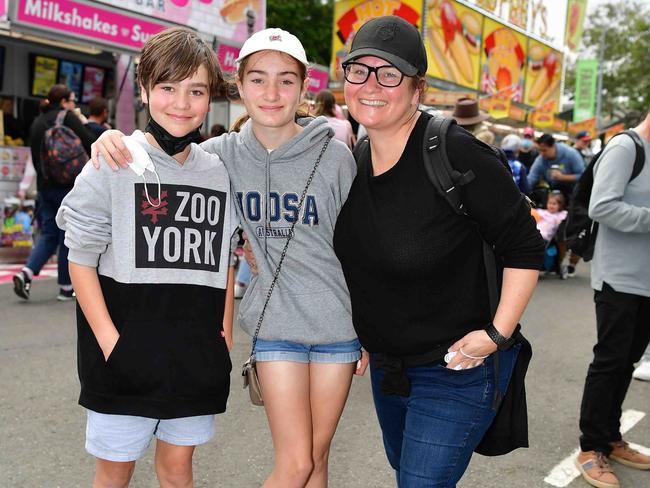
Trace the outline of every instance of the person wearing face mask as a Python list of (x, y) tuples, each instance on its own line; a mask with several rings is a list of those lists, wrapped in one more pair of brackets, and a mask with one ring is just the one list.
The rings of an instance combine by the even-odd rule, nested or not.
[[(368, 137), (356, 145), (357, 175), (337, 221), (334, 245), (349, 287), (355, 328), (365, 349), (369, 351), (374, 402), (389, 463), (396, 472), (398, 488), (454, 487), (463, 474), (471, 457), (495, 417), (500, 393), (506, 391), (519, 356), (529, 358), (522, 344), (510, 340), (537, 282), (545, 245), (530, 214), (530, 208), (493, 149), (456, 124), (450, 124), (445, 141), (436, 147), (445, 148), (452, 167), (463, 174), (472, 171), (474, 179), (463, 187), (463, 203), (468, 215), (459, 215), (435, 189), (426, 173), (423, 152), (426, 128), (432, 116), (417, 109), (426, 86), (427, 55), (418, 29), (400, 17), (388, 16), (371, 19), (356, 32), (349, 54), (343, 62), (345, 101), (352, 116), (367, 129)], [(493, 317), (488, 296), (482, 238), (492, 246), (503, 271), (501, 296)]]
[(529, 171), (538, 154), (538, 153), (534, 146), (535, 130), (531, 127), (526, 127), (523, 132), (523, 136), (519, 147), (518, 160), (525, 166), (527, 171)]
[[(252, 279), (239, 307), (239, 321), (245, 331), (253, 337), (287, 239), (292, 236), (275, 286), (268, 303), (255, 348), (255, 356), (274, 447), (274, 468), (263, 485), (268, 488), (303, 487), (326, 488), (328, 481), (328, 460), (330, 445), (347, 398), (354, 374), (363, 374), (367, 363), (354, 330), (349, 296), (342, 269), (332, 245), (335, 223), (356, 173), (354, 158), (344, 143), (336, 139), (325, 117), (310, 118), (299, 108), (309, 82), (307, 75), (308, 63), (303, 46), (295, 36), (281, 29), (271, 28), (254, 33), (243, 45), (237, 63), (236, 85), (249, 117), (239, 130), (204, 142), (202, 148), (221, 156), (229, 172), (233, 190), (237, 193), (239, 216), (256, 258), (257, 274)], [(106, 131), (93, 148), (115, 166), (126, 163), (127, 151), (118, 131)], [(305, 197), (300, 213), (297, 208), (304, 193)]]
[(192, 486), (192, 458), (195, 446), (208, 442), (214, 435), (215, 414), (225, 412), (230, 384), (233, 306), (233, 268), (230, 264), (231, 237), (239, 224), (227, 172), (219, 157), (207, 153), (195, 143), (213, 97), (224, 83), (215, 53), (193, 30), (173, 27), (151, 37), (143, 46), (138, 72), (142, 100), (151, 116), (145, 131), (135, 131), (127, 142), (136, 159), (131, 170), (114, 172), (105, 164), (97, 171), (87, 164), (58, 211), (57, 222), (66, 232), (66, 244), (70, 249), (70, 270), (80, 309), (77, 314), (79, 376), (81, 384), (79, 403), (87, 409), (86, 450), (97, 458), (93, 487), (128, 486), (136, 461), (146, 452), (152, 438), (156, 437), (155, 468), (161, 486)]

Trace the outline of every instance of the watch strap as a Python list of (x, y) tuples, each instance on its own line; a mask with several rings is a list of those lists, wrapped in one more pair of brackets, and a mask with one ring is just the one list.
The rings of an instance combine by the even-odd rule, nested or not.
[(502, 335), (496, 328), (491, 321), (484, 329), (492, 341), (497, 345), (497, 349), (501, 351), (508, 350), (513, 345), (515, 341), (514, 337), (507, 338)]

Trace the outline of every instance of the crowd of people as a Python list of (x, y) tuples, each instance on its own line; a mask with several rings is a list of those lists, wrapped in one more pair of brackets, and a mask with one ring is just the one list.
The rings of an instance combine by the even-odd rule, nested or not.
[[(252, 338), (252, 352), (274, 447), (274, 466), (263, 487), (327, 487), (329, 450), (355, 374), (362, 376), (369, 365), (374, 403), (387, 458), (400, 488), (455, 487), (476, 451), (500, 454), (528, 445), (523, 384), (532, 349), (518, 324), (534, 291), (551, 240), (558, 243), (561, 277), (574, 273), (578, 255), (563, 258), (561, 228), (569, 202), (590, 158), (588, 134), (577, 134), (575, 148), (530, 128), (495, 139), (476, 100), (462, 98), (448, 116), (456, 121), (440, 132), (440, 118), (421, 109), (428, 60), (419, 30), (398, 16), (371, 19), (359, 29), (342, 64), (347, 111), (366, 133), (355, 135), (328, 90), (318, 94), (313, 113), (302, 106), (308, 82), (308, 61), (300, 40), (282, 29), (266, 29), (252, 35), (241, 48), (234, 83), (247, 112), (232, 131), (216, 125), (206, 139), (200, 131), (212, 98), (225, 84), (213, 49), (189, 29), (171, 28), (149, 38), (142, 51), (137, 75), (149, 119), (146, 129), (127, 136), (106, 126), (108, 107), (101, 99), (92, 104), (87, 121), (74, 114), (74, 94), (62, 84), (51, 88), (47, 107), (31, 129), (32, 155), (38, 159), (44, 134), (59, 114), (92, 158), (71, 186), (55, 185), (37, 170), (42, 233), (25, 267), (14, 278), (15, 293), (28, 300), (32, 279), (58, 247), (60, 299), (78, 298), (80, 404), (87, 410), (86, 450), (97, 459), (94, 486), (128, 486), (137, 461), (156, 437), (155, 471), (162, 486), (192, 486), (193, 449), (213, 438), (215, 415), (225, 411), (230, 382), (234, 297), (241, 294), (239, 324)], [(632, 137), (617, 136), (596, 161), (590, 215), (600, 226), (592, 268), (599, 338), (586, 379), (580, 417), (581, 449), (575, 463), (592, 486), (619, 487), (609, 459), (640, 469), (650, 469), (650, 458), (631, 448), (620, 435), (621, 406), (634, 372), (650, 339), (650, 170), (647, 164), (634, 176), (638, 150)], [(427, 150), (444, 152), (453, 186), (438, 188), (427, 168)], [(232, 254), (238, 226), (244, 231), (249, 261), (235, 278)], [(641, 136), (646, 161), (650, 150), (650, 114), (635, 131)], [(457, 190), (462, 211), (445, 194)]]

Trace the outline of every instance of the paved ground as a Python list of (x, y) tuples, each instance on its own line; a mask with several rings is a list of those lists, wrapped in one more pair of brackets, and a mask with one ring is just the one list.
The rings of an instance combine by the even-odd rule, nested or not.
[[(78, 388), (75, 366), (75, 347), (74, 304), (55, 302), (57, 288), (54, 280), (41, 280), (34, 285), (32, 301), (25, 303), (14, 296), (10, 284), (0, 284), (0, 487), (88, 487), (92, 476), (93, 460), (83, 450), (84, 412), (76, 403)], [(588, 269), (583, 265), (577, 278), (563, 282), (552, 277), (542, 280), (525, 318), (525, 332), (533, 344), (535, 353), (527, 379), (531, 448), (500, 458), (475, 456), (460, 488), (549, 487), (543, 478), (577, 446), (577, 418), (583, 380), (595, 335), (592, 296), (588, 283)], [(195, 459), (196, 487), (246, 488), (260, 486), (272, 463), (272, 450), (263, 410), (249, 404), (237, 374), (233, 373), (232, 390), (227, 413), (218, 417), (218, 434), (216, 440), (198, 450)], [(336, 488), (388, 488), (394, 486), (392, 474), (386, 463), (370, 396), (368, 377), (356, 379), (332, 449), (330, 486)], [(634, 381), (624, 408), (647, 412), (650, 408), (650, 384)], [(650, 473), (615, 466), (624, 488), (650, 488)], [(136, 488), (156, 487), (150, 453), (137, 467), (132, 486)], [(627, 433), (628, 440), (650, 446), (650, 417), (644, 417)], [(247, 354), (248, 339), (237, 329), (233, 361), (237, 368)], [(580, 478), (567, 486), (575, 488), (587, 486)]]

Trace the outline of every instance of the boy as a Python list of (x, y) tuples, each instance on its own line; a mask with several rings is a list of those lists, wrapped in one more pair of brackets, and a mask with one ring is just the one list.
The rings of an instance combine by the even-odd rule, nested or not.
[(138, 73), (143, 102), (147, 105), (151, 119), (144, 133), (135, 131), (130, 140), (140, 153), (132, 170), (114, 172), (105, 164), (99, 171), (87, 166), (62, 204), (56, 221), (66, 232), (72, 282), (77, 293), (78, 365), (81, 387), (80, 404), (87, 409), (86, 450), (97, 458), (94, 486), (128, 486), (137, 459), (146, 451), (153, 435), (157, 436), (155, 463), (160, 486), (191, 486), (193, 446), (207, 442), (213, 435), (214, 414), (225, 411), (231, 366), (228, 350), (232, 342), (232, 271), (229, 267), (230, 238), (237, 224), (227, 171), (218, 157), (204, 152), (195, 143), (212, 98), (223, 81), (215, 54), (194, 32), (181, 28), (172, 28), (153, 36), (143, 47)]

